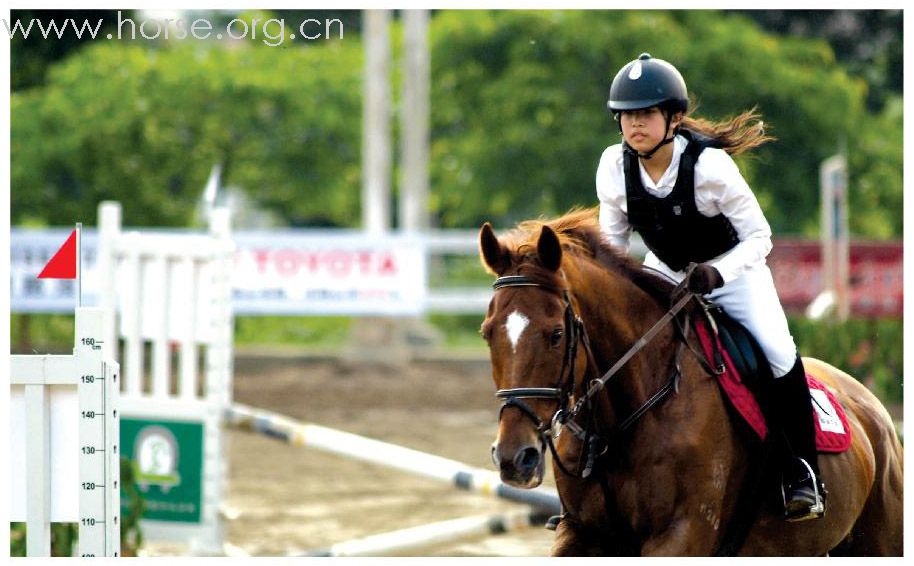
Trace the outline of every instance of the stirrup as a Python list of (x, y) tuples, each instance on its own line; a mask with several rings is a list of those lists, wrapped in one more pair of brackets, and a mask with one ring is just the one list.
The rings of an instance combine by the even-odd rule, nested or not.
[(827, 494), (823, 484), (816, 476), (808, 462), (802, 458), (797, 457), (796, 460), (801, 463), (806, 469), (809, 475), (803, 482), (811, 480), (814, 502), (807, 508), (791, 512), (788, 509), (787, 493), (786, 482), (781, 481), (781, 490), (784, 507), (784, 516), (786, 521), (795, 522), (816, 519), (822, 517), (825, 513), (825, 498)]

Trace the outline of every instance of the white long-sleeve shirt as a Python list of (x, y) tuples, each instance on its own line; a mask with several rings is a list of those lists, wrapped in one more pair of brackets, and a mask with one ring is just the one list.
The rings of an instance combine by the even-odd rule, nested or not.
[[(727, 283), (735, 279), (751, 267), (764, 264), (772, 246), (770, 227), (755, 197), (732, 158), (723, 149), (707, 148), (700, 155), (694, 169), (696, 208), (703, 216), (711, 217), (722, 214), (730, 221), (736, 232), (739, 242), (734, 248), (710, 261)], [(629, 247), (632, 227), (628, 220), (622, 143), (608, 147), (602, 154), (596, 176), (597, 193), (600, 203), (600, 224), (611, 245), (627, 253)], [(661, 199), (671, 194), (677, 180), (680, 158), (689, 141), (678, 134), (673, 143), (673, 160), (656, 184), (639, 161), (639, 168), (643, 185), (648, 193)], [(677, 281), (682, 279), (683, 273), (674, 271), (649, 251), (643, 264), (664, 272)]]

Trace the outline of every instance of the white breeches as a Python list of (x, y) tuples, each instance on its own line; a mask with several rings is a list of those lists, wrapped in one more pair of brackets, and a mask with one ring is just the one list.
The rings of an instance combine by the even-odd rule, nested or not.
[[(749, 268), (738, 278), (711, 292), (706, 297), (722, 307), (732, 318), (744, 325), (758, 342), (769, 362), (775, 378), (784, 376), (794, 365), (797, 355), (797, 348), (789, 330), (786, 317), (775, 288), (770, 269), (764, 263)], [(654, 262), (645, 261), (645, 265), (658, 269), (679, 282), (684, 278), (684, 272), (673, 272), (670, 268), (654, 258)]]
[(765, 263), (745, 271), (741, 276), (720, 288), (711, 292), (707, 297), (721, 306), (734, 319), (744, 325), (757, 340), (768, 360), (775, 378), (785, 375), (794, 366), (797, 355), (797, 349), (789, 330), (786, 317), (775, 288), (770, 270)]

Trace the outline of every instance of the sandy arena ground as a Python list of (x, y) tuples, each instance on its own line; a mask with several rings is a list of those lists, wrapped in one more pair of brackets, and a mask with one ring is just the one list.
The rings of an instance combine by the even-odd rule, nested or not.
[[(463, 491), (430, 480), (304, 448), (297, 448), (269, 438), (239, 431), (229, 432), (229, 464), (228, 507), (240, 515), (228, 523), (227, 541), (253, 556), (280, 556), (325, 547), (345, 540), (443, 520), (522, 508), (517, 504)], [(296, 419), (332, 427), (452, 459), (474, 466), (493, 470), (488, 450), (495, 436), (497, 409), (488, 361), (415, 362), (402, 369), (347, 364), (339, 361), (240, 357), (236, 360), (234, 401), (274, 411)], [(521, 531), (427, 548), (416, 554), (430, 556), (547, 556), (554, 534), (538, 526)]]
[[(227, 508), (238, 516), (227, 522), (227, 542), (251, 556), (284, 556), (327, 547), (341, 541), (444, 520), (521, 509), (521, 505), (456, 489), (434, 481), (307, 448), (299, 448), (256, 434), (233, 430), (228, 431), (229, 474)], [(330, 358), (238, 355), (235, 364), (234, 401), (273, 411), (302, 421), (316, 423), (460, 461), (471, 466), (493, 469), (488, 450), (495, 436), (497, 408), (488, 362), (480, 359), (461, 361), (419, 361), (400, 368), (346, 362)], [(540, 527), (533, 527), (520, 531), (428, 547), (414, 553), (419, 556), (547, 556), (554, 534)], [(184, 554), (180, 549), (153, 543), (144, 550), (146, 555)], [(890, 408), (896, 419), (901, 419), (901, 405)], [(554, 486), (549, 472), (546, 484)]]

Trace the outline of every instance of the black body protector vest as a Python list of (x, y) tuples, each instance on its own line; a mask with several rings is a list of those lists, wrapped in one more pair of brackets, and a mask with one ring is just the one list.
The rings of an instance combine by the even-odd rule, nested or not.
[(670, 194), (661, 199), (648, 193), (642, 183), (637, 153), (626, 146), (623, 157), (629, 224), (640, 234), (646, 245), (658, 258), (675, 271), (681, 271), (691, 262), (702, 263), (714, 258), (732, 249), (739, 241), (736, 231), (729, 220), (722, 214), (712, 217), (705, 216), (698, 211), (695, 201), (694, 168), (700, 154), (707, 147), (713, 147), (713, 140), (683, 129), (680, 134), (688, 139), (688, 145), (681, 156), (676, 183)]

